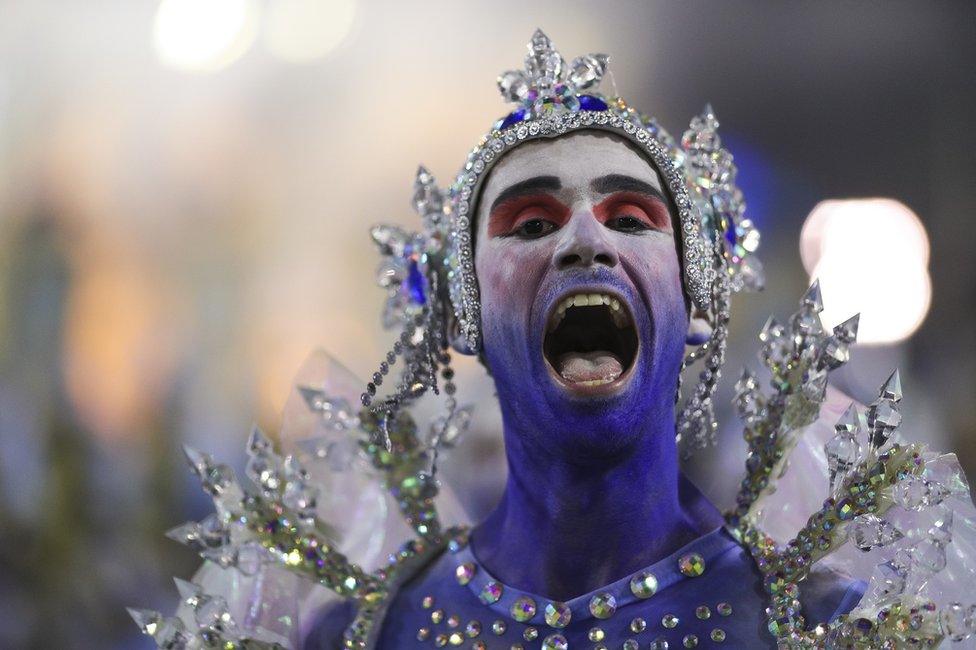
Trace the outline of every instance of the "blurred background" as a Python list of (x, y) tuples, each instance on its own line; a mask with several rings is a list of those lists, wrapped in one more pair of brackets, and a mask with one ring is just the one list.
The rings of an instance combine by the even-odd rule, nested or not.
[[(198, 560), (162, 534), (184, 520), (206, 516), (211, 507), (181, 462), (180, 445), (187, 442), (240, 467), (251, 422), (275, 432), (293, 375), (313, 348), (324, 347), (362, 377), (369, 376), (392, 340), (378, 324), (384, 293), (373, 284), (377, 258), (366, 231), (376, 221), (416, 226), (409, 204), (415, 166), (423, 161), (446, 186), (469, 149), (505, 109), (493, 82), (498, 72), (519, 66), (534, 27), (542, 26), (567, 58), (591, 51), (608, 53), (619, 92), (678, 134), (707, 101), (714, 105), (762, 239), (769, 284), (765, 293), (736, 298), (726, 385), (746, 363), (757, 366), (755, 334), (770, 313), (788, 317), (812, 275), (822, 279), (829, 326), (861, 309), (862, 340), (849, 366), (834, 375), (838, 389), (868, 401), (894, 367), (902, 368), (907, 435), (957, 453), (972, 477), (976, 471), (976, 265), (974, 83), (976, 5), (964, 2), (590, 2), (543, 0), (482, 3), (337, 0), (90, 0), (86, 2), (0, 1), (0, 648), (149, 648), (123, 609), (126, 604), (171, 610), (177, 599), (170, 575), (190, 576)], [(491, 385), (476, 362), (458, 361), (461, 399), (479, 404), (473, 432), (444, 466), (445, 475), (475, 520), (492, 506), (505, 475)], [(728, 408), (719, 451), (700, 455), (687, 470), (712, 494), (737, 481), (744, 454)]]

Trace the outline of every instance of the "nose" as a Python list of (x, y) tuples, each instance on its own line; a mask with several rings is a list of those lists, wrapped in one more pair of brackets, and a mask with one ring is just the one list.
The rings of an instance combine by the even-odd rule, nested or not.
[(560, 230), (561, 239), (554, 253), (553, 264), (557, 269), (566, 269), (574, 267), (588, 267), (600, 264), (612, 268), (618, 264), (619, 260), (617, 252), (607, 237), (606, 229), (589, 210), (571, 215), (569, 222)]

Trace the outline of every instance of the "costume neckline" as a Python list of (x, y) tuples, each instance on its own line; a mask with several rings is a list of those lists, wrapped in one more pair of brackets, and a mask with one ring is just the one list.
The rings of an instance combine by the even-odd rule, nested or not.
[[(547, 607), (551, 605), (569, 613), (565, 620), (576, 622), (609, 617), (595, 615), (592, 604), (599, 598), (605, 602), (607, 594), (611, 597), (616, 609), (641, 600), (651, 600), (672, 585), (704, 575), (717, 558), (739, 545), (723, 524), (683, 546), (668, 556), (621, 579), (566, 601), (560, 601), (509, 586), (491, 575), (476, 557), (469, 542), (456, 548), (450, 554), (456, 567), (458, 579), (487, 607), (506, 618), (511, 618), (519, 603), (532, 602), (534, 614), (518, 622), (547, 626)], [(631, 586), (632, 580), (650, 573), (656, 581), (656, 587), (651, 594), (639, 596)], [(466, 565), (475, 570), (466, 583), (462, 578), (462, 568)], [(698, 575), (690, 563), (699, 561), (702, 569)]]

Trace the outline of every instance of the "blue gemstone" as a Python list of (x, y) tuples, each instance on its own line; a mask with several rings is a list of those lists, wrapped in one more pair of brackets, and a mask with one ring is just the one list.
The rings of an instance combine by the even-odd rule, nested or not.
[(607, 104), (600, 98), (590, 95), (578, 95), (580, 110), (591, 111), (603, 111), (608, 109)]
[(500, 124), (499, 129), (500, 130), (524, 120), (526, 117), (526, 112), (525, 108), (518, 108), (503, 119)]
[(418, 304), (423, 304), (426, 302), (425, 293), (425, 279), (416, 261), (410, 261), (405, 286), (412, 301)]

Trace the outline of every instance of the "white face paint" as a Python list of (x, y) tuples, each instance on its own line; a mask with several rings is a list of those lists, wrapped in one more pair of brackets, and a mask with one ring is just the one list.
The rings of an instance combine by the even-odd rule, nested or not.
[[(507, 154), (490, 173), (479, 198), (475, 261), (481, 293), (485, 351), (494, 373), (521, 373), (536, 381), (545, 380), (561, 393), (576, 397), (607, 396), (625, 391), (636, 372), (644, 375), (642, 382), (675, 381), (687, 327), (687, 318), (671, 218), (657, 171), (636, 150), (617, 136), (595, 132), (578, 132), (558, 138), (527, 143)], [(667, 366), (666, 378), (657, 374)]]

